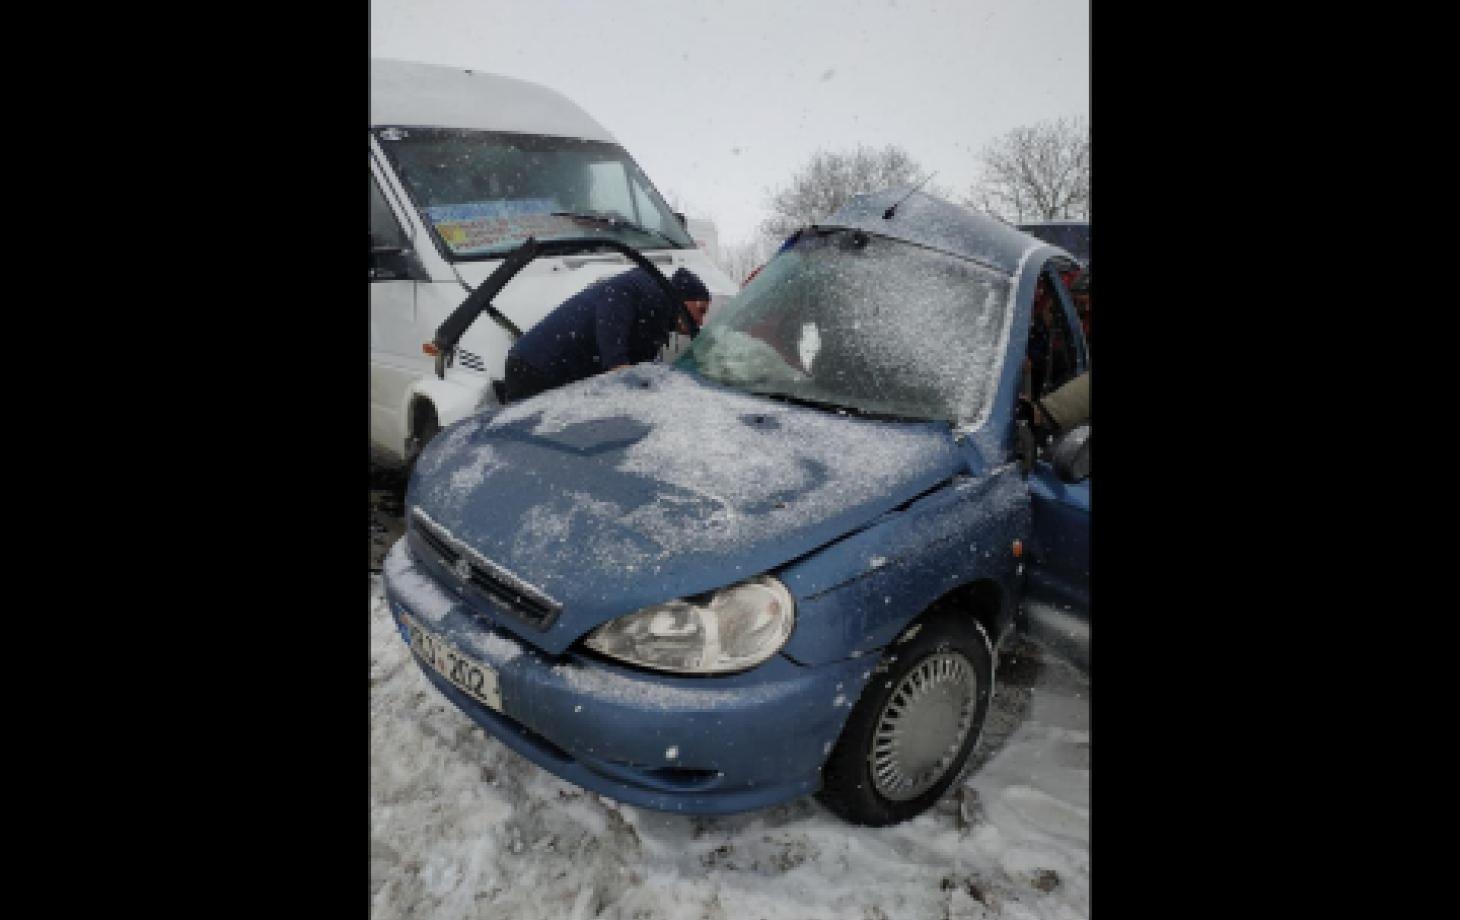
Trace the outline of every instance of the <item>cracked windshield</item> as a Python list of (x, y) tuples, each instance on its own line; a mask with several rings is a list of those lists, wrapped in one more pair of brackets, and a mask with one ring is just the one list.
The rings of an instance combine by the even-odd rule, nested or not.
[(1000, 364), (997, 343), (1006, 320), (1009, 285), (1007, 277), (971, 262), (919, 246), (856, 231), (808, 231), (764, 269), (723, 312), (715, 316), (680, 363), (716, 381), (751, 392), (813, 402), (867, 414), (954, 421), (977, 416), (994, 391)]

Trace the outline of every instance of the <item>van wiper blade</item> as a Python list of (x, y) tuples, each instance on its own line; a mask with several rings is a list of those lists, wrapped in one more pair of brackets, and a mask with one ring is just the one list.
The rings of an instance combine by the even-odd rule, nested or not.
[(838, 414), (850, 415), (871, 420), (905, 422), (909, 421), (918, 422), (928, 421), (928, 419), (874, 411), (827, 401), (809, 399), (804, 397), (794, 396), (777, 391), (752, 391), (754, 394), (779, 401), (804, 406)]
[(673, 248), (680, 249), (686, 248), (680, 243), (662, 232), (645, 227), (617, 213), (605, 212), (578, 212), (561, 211), (551, 212), (551, 216), (559, 216), (582, 221), (602, 224), (614, 229), (627, 229), (658, 237), (669, 243)]

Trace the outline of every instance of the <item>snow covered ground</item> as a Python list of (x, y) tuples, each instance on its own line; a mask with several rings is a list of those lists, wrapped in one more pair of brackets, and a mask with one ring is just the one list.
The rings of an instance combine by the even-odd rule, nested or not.
[(371, 670), (371, 894), (373, 918), (548, 920), (601, 917), (610, 920), (958, 920), (962, 918), (1083, 918), (1089, 915), (1089, 683), (1083, 676), (1027, 641), (1003, 658), (985, 735), (975, 756), (982, 763), (959, 790), (913, 822), (878, 830), (843, 824), (809, 797), (762, 811), (730, 817), (698, 818), (652, 812), (616, 803), (559, 780), (496, 742), (444, 699), (423, 677), (389, 620), (377, 574), (370, 575)]

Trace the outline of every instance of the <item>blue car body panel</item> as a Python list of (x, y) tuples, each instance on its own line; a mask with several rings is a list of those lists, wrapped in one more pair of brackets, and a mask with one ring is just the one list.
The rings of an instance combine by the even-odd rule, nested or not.
[(1039, 461), (1028, 479), (1032, 501), (1032, 532), (1025, 590), (1025, 609), (1028, 630), (1081, 667), (1090, 667), (1090, 480), (1073, 483), (1062, 482), (1047, 463)]
[(1087, 221), (1060, 221), (1021, 225), (1019, 229), (1029, 234), (1066, 250), (1085, 266), (1089, 266), (1091, 258), (1091, 223)]
[(424, 664), (423, 671), (445, 695), (491, 733), (539, 765), (571, 781), (631, 803), (664, 810), (722, 813), (756, 808), (816, 790), (821, 765), (869, 675), (872, 661), (845, 660), (820, 667), (804, 667), (779, 654), (751, 671), (713, 678), (650, 674), (584, 654), (546, 655), (483, 622), (461, 598), (444, 590), (399, 546), (388, 563), (387, 599), (399, 628), (402, 611), (497, 674), (502, 700), (501, 713), (479, 704)]
[[(944, 423), (887, 423), (832, 416), (818, 410), (747, 397), (678, 370), (650, 365), (582, 382), (550, 393), (565, 410), (592, 420), (556, 427), (532, 407), (548, 403), (542, 398), (524, 403), (516, 413), (468, 417), (437, 437), (421, 455), (406, 505), (561, 605), (564, 611), (545, 632), (483, 605), (485, 617), (549, 653), (559, 653), (594, 626), (648, 605), (719, 588), (777, 567), (858, 528), (967, 467)], [(718, 405), (728, 421), (775, 445), (796, 438), (810, 443), (801, 454), (785, 458), (802, 466), (791, 489), (772, 481), (717, 485), (713, 469), (706, 469), (701, 482), (677, 485), (657, 470), (630, 470), (632, 453), (650, 434), (647, 424), (624, 413), (625, 401), (656, 397), (706, 413)], [(839, 457), (873, 441), (897, 452), (897, 470), (872, 488), (853, 480), (856, 464)], [(654, 433), (675, 443), (685, 419), (661, 419)], [(455, 578), (438, 566), (439, 577)], [(842, 463), (840, 479), (831, 465)]]
[[(884, 192), (855, 196), (824, 222), (825, 226), (854, 228), (881, 235), (891, 236), (979, 262), (1009, 275), (1018, 273), (1032, 244), (1041, 243), (1015, 227), (982, 215), (972, 214), (967, 210), (932, 196), (914, 194), (897, 203), (901, 195)], [(891, 219), (885, 216), (890, 205), (897, 205)]]
[[(981, 580), (993, 582), (1004, 599), (1016, 595), (1014, 542), (1028, 536), (1028, 489), (1016, 469), (1006, 466), (980, 478), (961, 476), (870, 527), (784, 570), (780, 576), (797, 597), (797, 626), (783, 653), (805, 664), (819, 664), (873, 652), (886, 645), (933, 602), (955, 588)], [(995, 632), (1001, 632), (1012, 615), (1012, 606), (1003, 604)]]
[[(746, 811), (818, 789), (821, 768), (886, 647), (928, 606), (953, 592), (976, 588), (997, 598), (991, 641), (1011, 622), (1025, 574), (1015, 541), (1031, 545), (1030, 583), (1051, 590), (1088, 547), (1056, 542), (1073, 490), (1046, 476), (1022, 477), (1012, 462), (1013, 421), (1035, 284), (1056, 249), (995, 220), (904, 190), (855, 198), (823, 225), (860, 228), (978, 261), (1012, 278), (995, 393), (978, 418), (926, 423), (858, 419), (739, 393), (684, 370), (644, 365), (579, 382), (502, 410), (467, 418), (439, 434), (422, 453), (407, 493), (408, 536), (387, 561), (384, 583), (393, 615), (408, 614), (498, 675), (502, 712), (477, 703), (424, 664), (425, 674), (452, 702), (504, 743), (565, 780), (642, 807), (707, 814)], [(795, 599), (795, 629), (779, 653), (747, 672), (683, 677), (631, 667), (585, 650), (582, 638), (608, 620), (675, 598), (696, 596), (767, 572), (782, 580)], [(552, 608), (543, 626), (517, 616), (427, 543), (428, 533), (446, 533), (462, 551), (486, 561)], [(1075, 329), (1073, 304), (1057, 284), (1058, 301)], [(1077, 340), (1077, 372), (1086, 366), (1084, 343)]]
[(1032, 499), (1032, 559), (1027, 590), (1032, 597), (1065, 606), (1080, 616), (1088, 617), (1090, 557), (1089, 525), (1090, 505), (1090, 484), (1088, 480), (1077, 483), (1059, 481), (1048, 464), (1040, 461), (1028, 480)]

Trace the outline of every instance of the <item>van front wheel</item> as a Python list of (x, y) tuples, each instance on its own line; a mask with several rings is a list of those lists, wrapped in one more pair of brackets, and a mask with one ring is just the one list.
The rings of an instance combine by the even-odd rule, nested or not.
[(823, 787), (817, 797), (831, 810), (852, 823), (881, 827), (911, 819), (935, 803), (961, 774), (975, 746), (985, 720), (992, 683), (992, 654), (981, 628), (968, 615), (944, 609), (922, 617), (887, 650), (881, 664), (861, 696), (823, 770)]
[(428, 402), (421, 402), (412, 414), (413, 420), (411, 437), (408, 442), (406, 462), (406, 481), (408, 481), (420, 454), (426, 445), (441, 430), (435, 408)]

